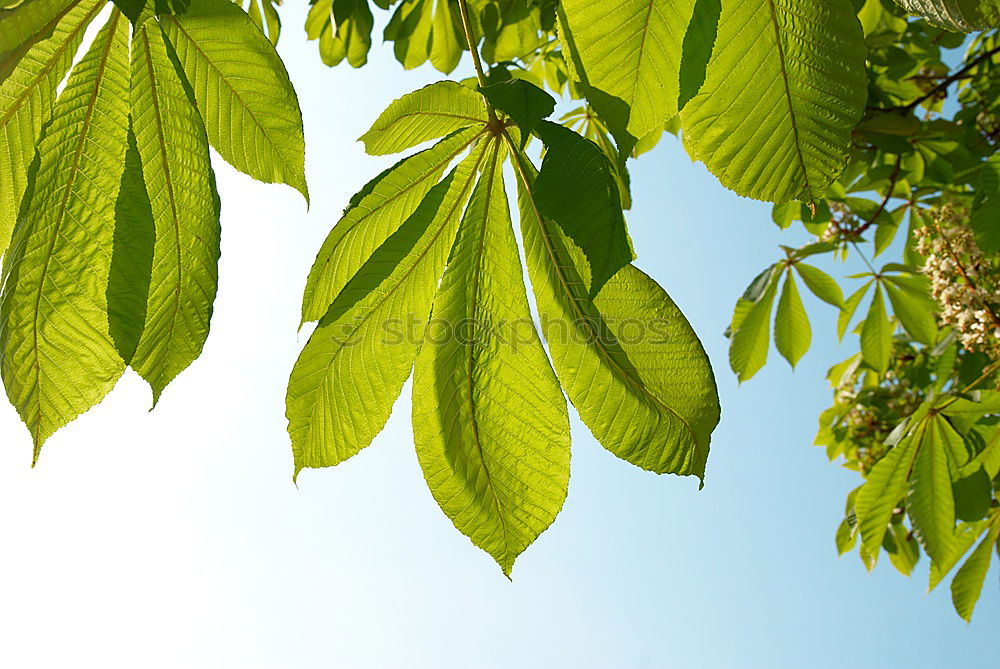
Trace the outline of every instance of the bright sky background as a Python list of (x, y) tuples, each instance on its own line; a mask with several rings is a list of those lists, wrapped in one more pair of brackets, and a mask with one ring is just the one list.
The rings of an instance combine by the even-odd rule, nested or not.
[[(832, 309), (805, 295), (813, 322), (814, 346), (794, 374), (772, 349), (770, 365), (741, 389), (728, 368), (724, 331), (735, 299), (753, 276), (777, 256), (777, 243), (801, 244), (805, 232), (778, 233), (766, 205), (739, 198), (724, 189), (670, 137), (632, 166), (635, 207), (628, 216), (640, 266), (662, 284), (690, 318), (712, 358), (721, 391), (723, 419), (713, 439), (705, 489), (698, 492), (696, 480), (652, 475), (617, 459), (601, 447), (574, 415), (572, 477), (567, 503), (554, 525), (518, 560), (509, 583), (489, 557), (454, 529), (427, 491), (411, 445), (408, 383), (384, 432), (361, 454), (334, 469), (303, 471), (296, 490), (283, 412), (286, 379), (307, 333), (296, 334), (301, 290), (314, 255), (352, 193), (394, 160), (366, 157), (355, 139), (393, 98), (442, 77), (428, 67), (407, 73), (391, 58), (391, 46), (374, 45), (368, 67), (327, 69), (301, 31), (304, 3), (289, 3), (280, 47), (304, 109), (312, 209), (291, 188), (256, 183), (216, 160), (223, 203), (223, 250), (220, 285), (212, 331), (202, 357), (170, 386), (151, 414), (149, 389), (130, 371), (106, 401), (50, 439), (33, 471), (29, 435), (6, 402), (0, 413), (0, 667), (226, 667), (451, 668), (812, 667), (927, 668), (970, 665), (995, 656), (1000, 607), (995, 568), (970, 627), (953, 613), (946, 585), (925, 597), (926, 559), (908, 580), (884, 562), (869, 576), (854, 553), (838, 560), (833, 539), (847, 492), (860, 482), (811, 445), (818, 413), (831, 402), (823, 377), (827, 365), (855, 351), (856, 337), (836, 346)], [(457, 75), (472, 71), (467, 57)]]

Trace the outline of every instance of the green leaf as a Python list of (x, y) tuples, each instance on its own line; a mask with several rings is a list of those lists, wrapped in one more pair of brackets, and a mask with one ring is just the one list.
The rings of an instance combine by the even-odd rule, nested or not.
[(987, 255), (996, 254), (1000, 249), (1000, 182), (1000, 153), (995, 153), (981, 166), (971, 213), (969, 220), (969, 224), (974, 233), (976, 241), (982, 252)]
[(744, 2), (723, 3), (716, 46), (709, 61), (705, 83), (680, 113), (686, 142), (723, 185), (744, 196), (776, 202), (798, 199), (806, 202), (820, 199), (844, 166), (851, 147), (851, 131), (862, 115), (867, 98), (866, 51), (861, 27), (849, 0), (801, 3), (790, 0), (748, 0)]
[(308, 40), (319, 39), (319, 50), (323, 63), (333, 67), (346, 57), (350, 65), (357, 68), (366, 64), (371, 44), (371, 34), (373, 26), (373, 16), (366, 0), (319, 0), (311, 6), (305, 25)]
[(319, 320), (350, 280), (385, 240), (391, 236), (415, 209), (428, 192), (440, 179), (447, 167), (476, 139), (483, 134), (478, 128), (469, 128), (440, 141), (431, 148), (404, 159), (378, 176), (359, 193), (325, 240), (310, 271), (303, 297), (302, 322)]
[(502, 175), (503, 153), (495, 142), (491, 157), (473, 193), (434, 302), (433, 321), (414, 364), (413, 427), (418, 458), (432, 494), (456, 527), (495, 559), (508, 576), (515, 559), (552, 523), (562, 506), (568, 488), (570, 459), (569, 421), (565, 400), (534, 327), (524, 289), (520, 259), (512, 229)]
[(886, 276), (881, 284), (888, 296), (895, 315), (906, 330), (916, 341), (929, 345), (934, 345), (939, 332), (935, 315), (938, 309), (937, 305), (927, 292), (921, 292), (897, 281), (895, 277)]
[(907, 502), (907, 512), (913, 524), (915, 534), (932, 561), (943, 561), (949, 556), (954, 547), (955, 512), (948, 449), (942, 432), (945, 428), (940, 417), (933, 415), (921, 441), (914, 462)]
[(706, 78), (708, 64), (715, 46), (722, 7), (721, 0), (695, 0), (691, 20), (687, 27), (684, 37), (680, 71), (678, 110), (682, 110), (688, 101), (698, 93)]
[(146, 188), (141, 161), (130, 119), (128, 142), (120, 188), (116, 202), (113, 251), (106, 296), (108, 307), (109, 332), (122, 359), (127, 364), (131, 361), (145, 324), (156, 234), (151, 203)]
[(827, 303), (840, 309), (845, 309), (843, 293), (838, 283), (826, 273), (813, 266), (799, 262), (793, 265), (805, 284), (815, 296)]
[(994, 0), (895, 0), (898, 4), (908, 12), (924, 18), (931, 24), (950, 31), (966, 33), (1000, 26), (1000, 5)]
[(219, 217), (208, 149), (208, 141), (202, 121), (173, 64), (161, 31), (153, 22), (144, 22), (135, 32), (132, 45), (132, 117), (156, 231), (145, 327), (130, 364), (152, 387), (155, 405), (164, 387), (200, 355), (208, 332), (217, 285), (220, 244)]
[(285, 401), (296, 474), (304, 468), (337, 465), (367, 446), (384, 425), (410, 371), (430, 315), (433, 298), (458, 229), (462, 211), (489, 142), (483, 142), (427, 194), (405, 222), (383, 242), (341, 292), (308, 341), (293, 368)]
[(660, 126), (677, 113), (684, 37), (695, 4), (694, 0), (661, 3), (650, 0), (564, 0), (559, 3), (560, 35), (574, 77), (591, 105), (608, 125), (620, 148), (627, 152), (636, 141)]
[(388, 23), (383, 34), (385, 40), (393, 41), (394, 54), (405, 69), (414, 69), (428, 60), (432, 36), (434, 0), (412, 0), (400, 4)]
[(547, 149), (533, 189), (534, 197), (542, 215), (555, 221), (583, 252), (590, 267), (590, 295), (594, 297), (617, 271), (630, 263), (634, 256), (628, 236), (612, 166), (597, 145), (565, 127), (548, 121), (541, 121), (538, 132)]
[(281, 28), (281, 21), (275, 5), (281, 5), (281, 0), (234, 0), (245, 9), (252, 20), (267, 36), (273, 45), (277, 45)]
[(779, 352), (790, 363), (793, 368), (809, 348), (811, 341), (811, 330), (808, 318), (791, 271), (787, 271), (782, 291), (775, 314), (775, 344)]
[(877, 556), (886, 531), (894, 511), (907, 492), (909, 474), (918, 446), (928, 428), (926, 422), (922, 423), (897, 445), (891, 448), (887, 453), (871, 470), (863, 487), (859, 490), (855, 505), (863, 546), (870, 555)]
[(955, 548), (945, 560), (938, 562), (932, 562), (930, 566), (928, 592), (933, 591), (955, 566), (962, 557), (968, 552), (979, 537), (989, 528), (985, 520), (973, 523), (959, 523), (955, 531)]
[(893, 329), (889, 321), (882, 294), (881, 285), (876, 284), (872, 301), (861, 329), (860, 338), (861, 351), (864, 361), (881, 375), (887, 370), (892, 354), (892, 347)]
[(285, 183), (297, 189), (309, 200), (304, 171), (304, 144), (301, 115), (296, 95), (283, 64), (272, 45), (242, 9), (228, 0), (196, 0), (182, 16), (160, 16), (160, 22), (191, 84), (211, 144), (223, 158), (237, 169), (260, 181)]
[(131, 23), (135, 24), (146, 5), (146, 0), (111, 0), (129, 20)]
[(890, 527), (883, 540), (883, 546), (889, 555), (891, 563), (902, 574), (909, 576), (919, 560), (920, 554), (919, 544), (913, 537), (907, 528), (901, 523), (891, 523)]
[(3, 355), (2, 377), (10, 400), (32, 434), (36, 461), (43, 441), (59, 428), (104, 398), (125, 368), (108, 330), (106, 289), (113, 249), (115, 206), (126, 152), (128, 128), (128, 22), (115, 11), (71, 76), (54, 109), (53, 119), (39, 145), (40, 162), (4, 266), (5, 281), (0, 310), (0, 349)]
[(974, 471), (982, 467), (986, 472), (990, 479), (996, 478), (1000, 471), (1000, 423), (989, 427), (985, 431), (985, 444), (983, 448), (970, 462), (967, 467)]
[(841, 312), (838, 316), (837, 327), (838, 340), (842, 339), (861, 301), (874, 281), (868, 281), (847, 299)]
[(539, 121), (551, 115), (555, 107), (555, 100), (548, 93), (529, 82), (519, 79), (511, 79), (504, 82), (481, 88), (480, 91), (493, 106), (507, 114), (521, 130), (523, 141), (534, 131)]
[(853, 549), (857, 539), (857, 534), (855, 529), (857, 526), (852, 524), (845, 518), (838, 527), (835, 537), (836, 546), (838, 551), (838, 557)]
[[(766, 290), (757, 302), (748, 308), (732, 335), (729, 357), (730, 365), (741, 383), (753, 377), (766, 361), (770, 340), (769, 324), (771, 311), (777, 289), (777, 275), (774, 274)], [(734, 324), (736, 319), (734, 314)]]
[[(6, 250), (14, 227), (19, 206), (26, 187), (26, 169), (35, 153), (35, 147), (44, 123), (50, 118), (57, 87), (67, 72), (79, 47), (88, 25), (106, 4), (103, 0), (85, 0), (55, 3), (44, 0), (30, 0), (9, 13), (0, 14), (0, 129), (0, 155), (5, 156), (4, 169), (0, 171), (0, 255)], [(40, 35), (31, 39), (40, 30)]]
[(584, 255), (560, 227), (542, 214), (534, 191), (533, 170), (523, 153), (515, 158), (521, 226), (527, 266), (543, 330), (555, 369), (566, 393), (597, 440), (615, 455), (647, 470), (703, 477), (711, 433), (720, 418), (717, 391), (709, 361), (694, 331), (672, 300), (654, 281), (630, 264), (611, 277), (596, 299), (588, 293), (589, 271)]
[(991, 553), (1000, 535), (1000, 524), (994, 520), (986, 536), (968, 558), (956, 574), (951, 585), (951, 591), (953, 604), (957, 612), (966, 622), (970, 622), (975, 605), (980, 596), (985, 578), (988, 572), (991, 560)]
[(54, 27), (68, 12), (81, 3), (73, 0), (23, 0), (11, 9), (0, 9), (0, 72), (9, 72), (23, 55), (25, 45), (29, 48), (40, 39), (50, 38)]
[(991, 506), (993, 498), (993, 491), (990, 478), (983, 467), (979, 466), (970, 473), (962, 475), (952, 483), (956, 518), (963, 521), (972, 522), (985, 518)]
[(405, 95), (391, 103), (370, 128), (360, 139), (365, 144), (366, 152), (372, 155), (383, 155), (397, 153), (426, 141), (444, 136), (457, 130), (473, 126), (483, 127), (488, 119), (483, 98), (480, 94), (456, 82), (440, 81)]
[(432, 21), (431, 43), (429, 57), (431, 64), (439, 71), (446, 74), (452, 72), (457, 66), (460, 61), (463, 50), (463, 38), (457, 6), (453, 15), (452, 4), (449, 0), (436, 0), (434, 15)]

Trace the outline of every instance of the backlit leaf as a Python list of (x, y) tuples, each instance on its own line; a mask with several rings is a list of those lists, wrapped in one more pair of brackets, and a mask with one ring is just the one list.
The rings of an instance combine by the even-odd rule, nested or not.
[(434, 300), (433, 321), (414, 364), (413, 425), (418, 458), (434, 498), (460, 531), (491, 555), (508, 575), (516, 557), (554, 520), (565, 499), (569, 480), (569, 423), (565, 400), (534, 327), (524, 289), (520, 260), (511, 224), (502, 175), (503, 153), (495, 142), (491, 157), (472, 196), (440, 286)]
[(341, 292), (308, 341), (293, 368), (285, 400), (296, 474), (303, 468), (332, 466), (349, 458), (368, 445), (385, 424), (393, 404), (408, 377), (430, 315), (433, 297), (457, 232), (462, 211), (471, 191), (488, 142), (483, 142), (442, 181), (431, 189), (403, 224), (383, 242)]
[(196, 0), (184, 14), (177, 16), (161, 16), (160, 21), (190, 82), (211, 143), (223, 158), (237, 169), (260, 181), (287, 183), (309, 199), (304, 172), (304, 144), (301, 115), (296, 95), (283, 64), (272, 45), (242, 9), (228, 0)]
[(844, 167), (851, 145), (851, 130), (861, 118), (868, 95), (862, 29), (849, 0), (800, 3), (793, 0), (748, 0), (723, 4), (716, 43), (702, 88), (680, 112), (686, 143), (726, 187), (748, 197), (776, 202), (798, 199), (806, 202), (819, 199)]
[(106, 290), (113, 250), (115, 207), (127, 147), (129, 74), (128, 61), (128, 21), (115, 11), (75, 70), (56, 104), (53, 119), (39, 145), (40, 164), (4, 265), (5, 282), (0, 311), (0, 347), (3, 353), (2, 375), (8, 396), (32, 434), (36, 460), (42, 443), (56, 430), (104, 398), (125, 368), (108, 330)]
[(136, 30), (132, 45), (132, 118), (145, 181), (155, 223), (156, 233), (144, 330), (130, 364), (152, 387), (155, 402), (166, 385), (199, 356), (207, 336), (217, 284), (220, 235), (219, 218), (205, 127), (168, 54), (168, 48), (155, 22), (147, 21)]

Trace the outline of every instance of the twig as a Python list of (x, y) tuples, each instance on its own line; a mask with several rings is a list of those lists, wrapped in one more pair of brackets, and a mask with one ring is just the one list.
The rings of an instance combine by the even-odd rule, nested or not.
[(891, 197), (901, 171), (901, 155), (897, 155), (894, 169), (890, 176), (889, 186), (885, 196), (876, 211), (861, 225), (850, 231), (854, 235), (861, 235), (873, 225), (885, 209)]
[(885, 108), (876, 108), (873, 110), (885, 113), (889, 112), (906, 111), (911, 111), (924, 101), (937, 95), (948, 88), (954, 82), (964, 77), (965, 74), (985, 60), (1000, 52), (1000, 47), (996, 47), (981, 54), (965, 65), (960, 69), (943, 80), (937, 85), (923, 95), (905, 105)]

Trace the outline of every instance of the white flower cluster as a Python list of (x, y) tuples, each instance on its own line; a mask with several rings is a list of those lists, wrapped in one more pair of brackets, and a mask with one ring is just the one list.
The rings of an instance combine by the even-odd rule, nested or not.
[(823, 231), (819, 237), (821, 242), (831, 242), (838, 241), (842, 239), (850, 239), (855, 237), (854, 229), (858, 227), (858, 219), (844, 203), (834, 201), (829, 203), (829, 207), (831, 212), (831, 220)]
[(1000, 348), (1000, 324), (994, 314), (1000, 313), (1000, 290), (997, 273), (984, 259), (971, 230), (965, 225), (963, 212), (946, 203), (930, 211), (934, 223), (913, 231), (917, 239), (916, 250), (926, 258), (923, 271), (931, 281), (931, 294), (941, 306), (941, 321), (953, 328), (966, 350), (987, 352), (995, 357)]

